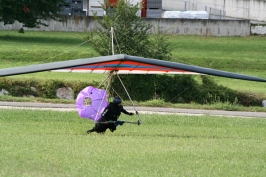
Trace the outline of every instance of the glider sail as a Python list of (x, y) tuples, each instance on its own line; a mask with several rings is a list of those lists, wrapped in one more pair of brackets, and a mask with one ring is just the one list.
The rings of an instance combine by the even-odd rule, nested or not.
[(69, 72), (79, 72), (98, 73), (107, 74), (116, 71), (117, 74), (203, 74), (224, 77), (245, 80), (261, 82), (266, 82), (266, 79), (261, 78), (257, 77), (240, 74), (207, 68), (173, 62), (147, 58), (140, 57), (121, 54), (116, 55), (96, 57), (92, 58), (79, 59), (42, 64), (10, 68), (4, 69), (0, 69), (0, 77), (7, 76), (30, 73), (46, 71)]
[(112, 71), (117, 71), (118, 74), (166, 74), (164, 73), (173, 74), (198, 74), (196, 73), (187, 71), (179, 69), (171, 68), (152, 64), (148, 64), (143, 62), (139, 62), (127, 60), (122, 61), (118, 60), (115, 61), (105, 62), (94, 64), (89, 64), (81, 66), (60, 70), (56, 70), (54, 71), (67, 72), (79, 72), (100, 73), (108, 73)]

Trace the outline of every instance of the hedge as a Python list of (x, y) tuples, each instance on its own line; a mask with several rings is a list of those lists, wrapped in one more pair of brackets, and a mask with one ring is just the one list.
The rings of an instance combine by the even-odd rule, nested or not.
[[(248, 106), (260, 106), (263, 99), (260, 96), (249, 93), (240, 92), (217, 84), (208, 76), (201, 76), (201, 81), (196, 81), (195, 76), (191, 75), (120, 75), (120, 76), (131, 98), (136, 101), (145, 101), (155, 99), (161, 99), (166, 102), (177, 103), (190, 103), (192, 102), (202, 104), (211, 104), (217, 102), (226, 102)], [(78, 81), (72, 82), (65, 82), (57, 80), (41, 80), (19, 79), (10, 78), (6, 77), (7, 78), (0, 78), (0, 90), (4, 89), (8, 91), (10, 95), (19, 97), (32, 95), (36, 97), (48, 98), (52, 99), (56, 98), (56, 89), (64, 87), (68, 87), (72, 88), (75, 98), (84, 87), (91, 86), (98, 87), (100, 83), (94, 81), (92, 82), (82, 82)], [(111, 86), (108, 91), (110, 96), (119, 95), (125, 100), (127, 100), (128, 96), (118, 78), (114, 77), (115, 79), (112, 81)]]

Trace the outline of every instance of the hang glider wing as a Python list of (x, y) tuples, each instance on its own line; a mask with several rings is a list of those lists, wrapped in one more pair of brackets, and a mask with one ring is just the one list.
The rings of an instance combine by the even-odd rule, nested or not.
[(217, 76), (231, 78), (246, 80), (262, 82), (266, 82), (266, 79), (246, 75), (223, 71), (206, 68), (178, 63), (154, 59), (145, 58), (141, 57), (120, 54), (118, 55), (106, 56), (91, 58), (80, 59), (64, 61), (42, 64), (11, 68), (3, 69), (0, 70), (0, 77), (7, 76), (38, 72), (47, 71), (74, 72), (102, 73), (109, 73), (115, 71), (119, 74), (204, 74)]

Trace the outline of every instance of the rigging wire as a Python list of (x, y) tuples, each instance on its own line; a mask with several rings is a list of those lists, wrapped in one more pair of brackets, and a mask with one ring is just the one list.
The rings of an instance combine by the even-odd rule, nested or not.
[[(44, 61), (48, 61), (64, 54), (68, 53), (73, 50), (93, 40), (98, 37), (96, 36), (92, 37), (91, 39), (85, 40), (86, 41), (80, 43), (76, 45), (65, 48), (65, 51), (62, 52), (49, 58), (46, 60)], [(96, 34), (99, 36), (109, 37), (110, 36), (106, 34), (110, 32), (107, 32), (107, 29), (106, 31), (102, 31), (99, 33)], [(96, 42), (97, 44), (97, 41)]]
[[(66, 51), (54, 56), (49, 58), (50, 59), (52, 59), (56, 57), (64, 54), (82, 45), (90, 41), (88, 40), (87, 40), (83, 42), (74, 46), (75, 47), (69, 47), (70, 49)], [(67, 47), (67, 49), (68, 49), (68, 48)]]
[(127, 95), (129, 98), (135, 110), (137, 115), (138, 115), (139, 121), (139, 123), (142, 123), (142, 121), (137, 110), (136, 109), (136, 108), (128, 92), (121, 79), (118, 73), (116, 71), (116, 74), (122, 85), (127, 94)]
[[(108, 79), (109, 77), (108, 83), (105, 89), (106, 90), (108, 90), (109, 86), (110, 86), (111, 80), (113, 76), (113, 72), (112, 72), (107, 76), (109, 76)], [(95, 118), (99, 115), (101, 106), (106, 95), (104, 95), (102, 99), (99, 107), (96, 114)], [(96, 119), (94, 119), (94, 123), (97, 123)], [(107, 93), (106, 91), (105, 93)], [(106, 82), (106, 79), (105, 80)]]
[(119, 52), (121, 55), (121, 50), (118, 42), (115, 34), (115, 31), (113, 31), (115, 40), (116, 41)]
[(169, 101), (170, 102), (175, 99), (175, 98), (179, 96), (193, 86), (191, 84), (190, 86), (186, 88), (181, 92)]

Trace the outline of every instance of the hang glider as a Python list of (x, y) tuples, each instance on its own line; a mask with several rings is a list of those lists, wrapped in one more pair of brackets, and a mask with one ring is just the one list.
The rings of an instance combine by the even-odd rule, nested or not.
[(118, 74), (203, 74), (223, 77), (262, 82), (266, 82), (266, 79), (264, 79), (257, 77), (240, 74), (207, 68), (173, 62), (166, 61), (160, 60), (122, 54), (117, 55), (105, 56), (90, 58), (72, 60), (56, 62), (26, 66), (10, 68), (0, 69), (0, 77), (31, 73), (46, 71), (69, 72), (79, 72), (98, 73), (107, 74), (115, 71)]

